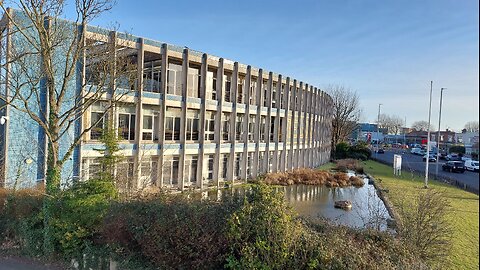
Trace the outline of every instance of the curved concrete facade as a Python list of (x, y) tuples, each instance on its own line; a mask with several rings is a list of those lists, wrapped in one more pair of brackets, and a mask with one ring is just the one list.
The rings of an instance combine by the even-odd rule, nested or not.
[[(136, 123), (144, 123), (146, 115), (158, 113), (158, 128), (152, 131), (159, 136), (154, 140), (145, 140), (143, 126), (136, 127), (136, 139), (130, 152), (124, 154), (132, 157), (134, 168), (140, 168), (136, 179), (138, 187), (147, 186), (146, 182), (163, 187), (177, 187), (181, 189), (193, 186), (200, 187), (217, 186), (226, 181), (231, 182), (240, 181), (270, 172), (286, 171), (301, 167), (316, 167), (329, 161), (330, 145), (332, 101), (330, 96), (316, 87), (289, 77), (184, 48), (145, 40), (141, 38), (130, 37), (130, 47), (136, 49), (139, 69), (143, 68), (137, 84), (137, 93), (134, 98)], [(87, 151), (82, 149), (83, 159), (88, 158)], [(155, 70), (160, 74), (155, 78)], [(111, 41), (115, 35), (110, 34)]]

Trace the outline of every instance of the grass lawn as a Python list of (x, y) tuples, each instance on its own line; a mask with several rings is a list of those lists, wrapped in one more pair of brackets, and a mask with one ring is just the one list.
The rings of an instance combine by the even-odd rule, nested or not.
[[(449, 218), (454, 229), (452, 237), (452, 247), (451, 254), (448, 259), (451, 269), (479, 269), (479, 196), (462, 190), (449, 185), (433, 181), (429, 181), (429, 187), (435, 189), (443, 191), (447, 197), (451, 205), (451, 210)], [(394, 207), (398, 205), (404, 198), (408, 197), (415, 198), (417, 194), (423, 190), (423, 184), (424, 178), (418, 174), (404, 173), (401, 177), (393, 176), (393, 168), (373, 161), (363, 162), (364, 170), (381, 182), (382, 187), (390, 190), (387, 195)]]

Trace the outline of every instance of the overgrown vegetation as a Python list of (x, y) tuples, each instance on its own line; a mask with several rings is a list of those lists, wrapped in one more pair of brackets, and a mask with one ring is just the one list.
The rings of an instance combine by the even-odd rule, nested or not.
[(344, 172), (331, 173), (328, 171), (315, 169), (305, 168), (299, 168), (291, 171), (285, 172), (270, 173), (264, 176), (260, 181), (270, 185), (283, 185), (283, 186), (299, 184), (308, 185), (324, 185), (328, 187), (343, 187), (352, 186), (360, 187), (364, 185), (363, 180), (357, 177), (353, 176), (349, 176)]
[[(250, 186), (251, 190), (243, 196), (224, 196), (222, 201), (195, 200), (186, 195), (173, 195), (159, 194), (153, 197), (132, 199), (128, 201), (112, 200), (107, 189), (100, 196), (98, 191), (94, 192), (84, 184), (77, 187), (76, 193), (68, 191), (58, 206), (63, 210), (56, 214), (59, 226), (54, 226), (55, 252), (67, 260), (74, 258), (80, 263), (91, 263), (82, 267), (107, 268), (105, 261), (112, 257), (124, 269), (222, 269), (417, 269), (424, 264), (400, 240), (387, 233), (368, 230), (364, 231), (335, 226), (325, 223), (309, 223), (298, 218), (286, 204), (281, 193), (264, 184)], [(2, 242), (14, 243), (11, 248), (15, 247), (28, 254), (41, 254), (41, 244), (29, 244), (30, 235), (42, 238), (42, 222), (35, 222), (41, 215), (41, 208), (27, 207), (28, 211), (20, 211), (18, 200), (29, 202), (27, 198), (4, 192), (0, 217), (9, 228), (9, 233), (2, 229)], [(93, 192), (92, 201), (88, 203), (79, 199), (72, 205), (68, 194), (77, 194)], [(41, 201), (42, 195), (28, 196)], [(18, 223), (27, 223), (22, 230)], [(105, 258), (104, 262), (99, 262), (98, 258)]]

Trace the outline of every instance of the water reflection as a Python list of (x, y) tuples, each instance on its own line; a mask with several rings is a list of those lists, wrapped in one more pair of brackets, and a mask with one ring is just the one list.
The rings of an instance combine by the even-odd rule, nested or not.
[[(364, 178), (365, 185), (362, 187), (329, 188), (324, 186), (296, 185), (274, 188), (280, 192), (284, 192), (286, 201), (294, 208), (299, 215), (315, 219), (320, 218), (326, 219), (334, 223), (357, 228), (374, 228), (380, 230), (387, 230), (386, 220), (390, 218), (383, 202), (378, 196), (373, 186), (368, 184), (368, 179)], [(226, 195), (244, 196), (250, 189), (249, 187), (236, 187), (234, 188), (203, 191), (198, 197), (205, 199), (219, 201)], [(347, 211), (333, 207), (336, 200), (348, 200), (352, 202), (352, 209)]]
[[(314, 218), (325, 218), (335, 223), (355, 227), (364, 228), (368, 227), (383, 230), (387, 230), (386, 221), (390, 217), (384, 205), (376, 193), (374, 187), (368, 184), (368, 179), (364, 179), (365, 185), (359, 188), (354, 187), (334, 188), (330, 188), (323, 186), (317, 186), (297, 185), (285, 187), (285, 196), (288, 203), (302, 216)], [(333, 207), (336, 200), (348, 200), (352, 202), (352, 210), (347, 211)]]

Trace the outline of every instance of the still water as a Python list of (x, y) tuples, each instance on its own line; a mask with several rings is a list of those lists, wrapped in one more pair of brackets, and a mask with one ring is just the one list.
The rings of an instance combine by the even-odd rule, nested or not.
[[(372, 228), (380, 230), (387, 230), (387, 221), (390, 217), (383, 201), (379, 198), (373, 185), (368, 185), (368, 178), (363, 177), (365, 184), (363, 187), (330, 188), (323, 186), (301, 185), (296, 185), (281, 187), (277, 187), (276, 189), (283, 192), (286, 200), (299, 215), (310, 218), (312, 221), (324, 219), (336, 224), (343, 225), (355, 228)], [(202, 197), (216, 200), (221, 199), (222, 193), (227, 192), (238, 195), (243, 195), (247, 190), (243, 187), (236, 187), (232, 189), (203, 192)], [(352, 202), (352, 206), (351, 210), (347, 210), (339, 209), (334, 207), (334, 202), (340, 200), (348, 200)]]
[[(378, 196), (373, 185), (368, 185), (368, 179), (364, 177), (365, 185), (359, 188), (354, 187), (334, 188), (330, 188), (323, 186), (317, 186), (297, 185), (285, 187), (285, 197), (288, 203), (296, 210), (299, 215), (311, 218), (314, 220), (318, 218), (323, 218), (328, 220), (333, 223), (358, 228), (374, 228), (380, 230), (386, 230), (387, 226), (386, 222), (390, 217), (386, 208), (383, 202)], [(352, 202), (352, 206), (351, 210), (347, 210), (339, 209), (334, 207), (334, 202), (340, 200), (348, 200)]]

